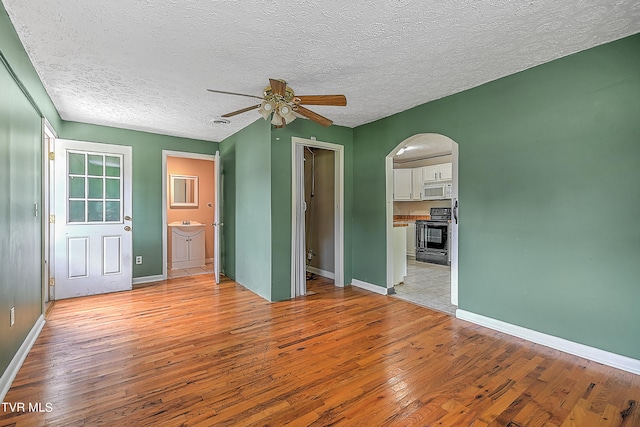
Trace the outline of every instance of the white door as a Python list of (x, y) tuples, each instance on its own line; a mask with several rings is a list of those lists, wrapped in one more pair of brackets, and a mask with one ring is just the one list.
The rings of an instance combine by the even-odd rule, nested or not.
[(127, 290), (132, 289), (132, 271), (131, 186), (132, 182), (131, 147), (66, 140), (56, 140), (55, 163), (55, 265), (56, 300), (80, 296)]
[(223, 226), (221, 214), (222, 211), (221, 206), (222, 197), (221, 196), (222, 187), (221, 161), (221, 157), (218, 151), (215, 153), (214, 164), (214, 169), (215, 191), (214, 199), (215, 203), (214, 210), (214, 269), (215, 281), (218, 285), (220, 282), (220, 264), (221, 260), (220, 251), (220, 247), (222, 227)]

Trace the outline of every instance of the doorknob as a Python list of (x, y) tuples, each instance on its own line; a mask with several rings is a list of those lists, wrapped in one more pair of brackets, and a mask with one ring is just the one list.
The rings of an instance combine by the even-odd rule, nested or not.
[(124, 220), (130, 221), (132, 219), (131, 216), (127, 215), (124, 217)]
[(124, 229), (126, 231), (131, 231), (131, 227), (129, 226), (125, 226)]

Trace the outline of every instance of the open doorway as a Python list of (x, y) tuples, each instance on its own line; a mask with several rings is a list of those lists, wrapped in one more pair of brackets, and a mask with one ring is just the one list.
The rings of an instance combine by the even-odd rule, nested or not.
[(457, 308), (457, 264), (458, 247), (457, 242), (458, 172), (458, 146), (453, 140), (441, 134), (418, 134), (401, 142), (386, 158), (387, 178), (387, 264), (388, 268), (387, 285), (390, 294), (412, 302), (454, 315)]
[(319, 276), (333, 281), (335, 286), (344, 286), (344, 260), (343, 256), (344, 234), (343, 190), (344, 186), (344, 153), (341, 145), (293, 137), (292, 142), (292, 285), (291, 293), (292, 297), (305, 295), (307, 279), (313, 279)]
[(164, 150), (163, 155), (163, 243), (163, 278), (176, 278), (204, 274), (213, 274), (215, 270), (216, 246), (215, 231), (217, 202), (216, 193), (216, 156), (203, 154), (169, 151)]
[(334, 233), (335, 225), (335, 219), (333, 210), (335, 195), (335, 151), (314, 147), (305, 146), (304, 155), (304, 190), (305, 212), (305, 241), (306, 273), (307, 281), (313, 280), (317, 275), (331, 280), (335, 278), (335, 259), (334, 255), (335, 239)]

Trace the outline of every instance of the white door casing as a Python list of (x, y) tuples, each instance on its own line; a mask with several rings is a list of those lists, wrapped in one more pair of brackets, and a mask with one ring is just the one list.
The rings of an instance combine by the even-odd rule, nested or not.
[(214, 161), (214, 178), (215, 182), (214, 191), (215, 191), (214, 200), (215, 205), (214, 208), (214, 271), (215, 281), (218, 285), (220, 282), (220, 275), (221, 271), (220, 266), (221, 258), (220, 253), (220, 247), (222, 227), (223, 226), (221, 214), (221, 203), (222, 199), (221, 194), (222, 185), (221, 162), (220, 164), (221, 158), (218, 150), (216, 151)]
[(55, 298), (60, 299), (132, 289), (132, 174), (131, 147), (124, 146), (58, 139), (55, 143), (55, 274), (56, 287)]
[(304, 218), (304, 146), (334, 151), (334, 167), (335, 171), (334, 180), (334, 272), (334, 285), (340, 287), (345, 286), (344, 279), (344, 149), (342, 145), (318, 141), (314, 139), (305, 139), (297, 137), (292, 137), (292, 215), (291, 274), (291, 297), (302, 296), (306, 291), (305, 233)]

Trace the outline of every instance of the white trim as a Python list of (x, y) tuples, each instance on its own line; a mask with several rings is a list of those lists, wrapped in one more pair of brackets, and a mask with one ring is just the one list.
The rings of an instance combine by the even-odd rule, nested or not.
[(55, 234), (53, 233), (54, 227), (50, 222), (50, 215), (55, 213), (52, 208), (51, 198), (53, 197), (51, 186), (54, 181), (52, 178), (53, 167), (52, 162), (49, 158), (49, 153), (56, 150), (47, 142), (47, 135), (53, 139), (52, 146), (57, 138), (57, 133), (47, 119), (42, 117), (42, 195), (41, 222), (42, 226), (41, 230), (42, 236), (42, 292), (41, 297), (42, 313), (46, 312), (46, 297), (49, 296), (49, 303), (55, 299), (55, 295), (48, 295), (50, 290), (49, 285), (50, 280), (55, 274), (54, 265), (55, 253)]
[(293, 250), (296, 246), (296, 232), (297, 226), (296, 207), (297, 203), (296, 186), (296, 164), (295, 147), (298, 145), (306, 146), (330, 150), (335, 152), (335, 189), (334, 200), (335, 204), (334, 239), (334, 263), (335, 267), (334, 280), (335, 286), (340, 287), (344, 286), (344, 185), (344, 146), (337, 144), (296, 137), (292, 137), (292, 231), (291, 254), (292, 265), (291, 268), (291, 297), (295, 297), (295, 273), (296, 255)]
[(635, 359), (557, 337), (522, 327), (461, 309), (456, 309), (456, 317), (463, 320), (520, 338), (577, 356), (596, 362), (636, 374), (640, 376), (640, 360)]
[[(167, 233), (167, 210), (168, 206), (167, 199), (168, 188), (167, 171), (167, 157), (174, 157), (194, 159), (215, 161), (216, 157), (215, 155), (168, 150), (162, 150), (162, 225), (163, 223), (162, 232), (162, 276), (147, 276), (150, 277), (162, 277), (157, 280), (167, 280), (167, 274), (168, 265), (167, 242), (168, 236)], [(135, 278), (133, 284), (136, 284)], [(139, 282), (143, 284), (148, 282)]]
[(166, 280), (166, 277), (162, 275), (154, 275), (150, 276), (145, 276), (133, 278), (132, 282), (132, 286), (133, 285), (156, 282)]
[(369, 291), (383, 295), (388, 295), (388, 288), (376, 285), (356, 279), (352, 279), (352, 286), (358, 287)]
[(305, 271), (315, 274), (319, 275), (326, 278), (333, 279), (335, 278), (335, 274), (332, 272), (324, 270), (311, 266), (307, 266)]
[(45, 323), (44, 315), (40, 315), (22, 344), (14, 356), (0, 379), (0, 401), (4, 401), (4, 398), (9, 390), (18, 372), (22, 366), (27, 356), (39, 335)]

